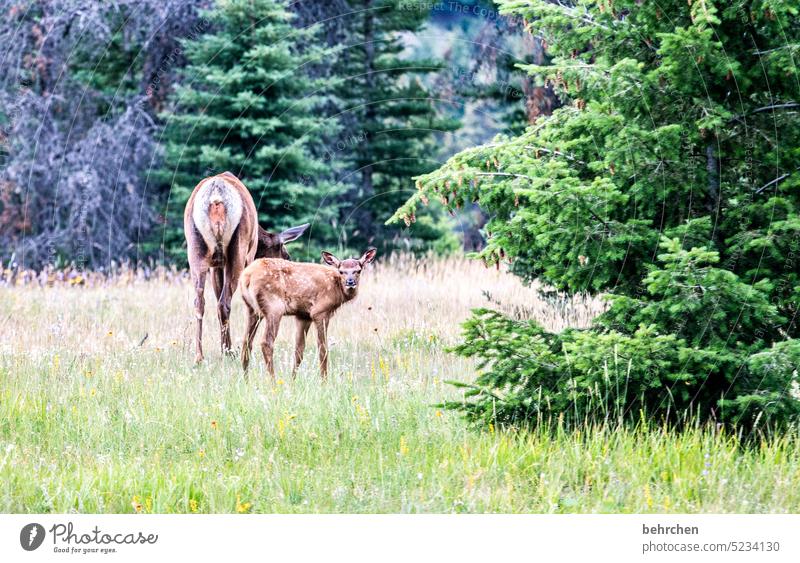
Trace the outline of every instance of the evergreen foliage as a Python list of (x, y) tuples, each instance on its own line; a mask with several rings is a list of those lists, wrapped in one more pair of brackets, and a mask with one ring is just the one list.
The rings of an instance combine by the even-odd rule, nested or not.
[(800, 83), (795, 62), (800, 51), (797, 7), (788, 2), (702, 0), (648, 3), (634, 1), (553, 3), (535, 0), (501, 0), (502, 12), (525, 18), (529, 28), (544, 37), (553, 64), (524, 66), (540, 83), (552, 85), (566, 104), (519, 136), (461, 152), (436, 171), (417, 178), (418, 192), (396, 213), (394, 220), (413, 218), (419, 206), (436, 197), (452, 208), (476, 200), (490, 215), (488, 245), (479, 255), (487, 264), (510, 260), (513, 271), (526, 279), (539, 278), (560, 290), (610, 293), (610, 308), (589, 330), (547, 334), (533, 323), (504, 318), (497, 313), (479, 310), (465, 326), (465, 341), (456, 352), (480, 358), (482, 370), (466, 404), (454, 404), (477, 419), (519, 423), (560, 414), (574, 420), (611, 414), (633, 421), (643, 414), (671, 421), (684, 421), (688, 415), (746, 426), (785, 424), (798, 414), (800, 245)]
[[(239, 177), (253, 194), (262, 227), (272, 231), (311, 221), (310, 237), (317, 245), (332, 240), (341, 189), (332, 179), (331, 171), (321, 156), (325, 136), (338, 130), (338, 123), (320, 111), (336, 82), (329, 78), (309, 76), (308, 69), (333, 53), (330, 48), (321, 46), (317, 38), (319, 28), (315, 26), (300, 29), (292, 25), (292, 17), (284, 2), (276, 0), (227, 0), (206, 14), (213, 27), (213, 32), (185, 42), (185, 53), (189, 63), (173, 98), (174, 108), (167, 116), (164, 178), (172, 187), (167, 215), (169, 223), (165, 237), (167, 251), (177, 255), (182, 253), (182, 213), (186, 201), (196, 183), (205, 176), (229, 170)], [(299, 244), (295, 255), (303, 256)]]
[(449, 222), (443, 221), (442, 209), (431, 211), (415, 225), (403, 229), (384, 223), (409, 196), (408, 178), (433, 170), (441, 163), (437, 161), (437, 135), (457, 129), (458, 121), (440, 114), (436, 106), (436, 93), (428, 91), (420, 78), (442, 69), (441, 61), (433, 60), (414, 60), (403, 56), (403, 35), (420, 31), (429, 15), (425, 4), (399, 0), (351, 0), (347, 3), (352, 11), (347, 28), (347, 48), (342, 51), (334, 70), (343, 79), (337, 92), (342, 104), (342, 116), (350, 140), (347, 153), (354, 173), (350, 178), (351, 188), (347, 195), (348, 206), (343, 217), (341, 234), (349, 246), (360, 248), (371, 245), (384, 249), (418, 250), (438, 247), (443, 250), (453, 243)]

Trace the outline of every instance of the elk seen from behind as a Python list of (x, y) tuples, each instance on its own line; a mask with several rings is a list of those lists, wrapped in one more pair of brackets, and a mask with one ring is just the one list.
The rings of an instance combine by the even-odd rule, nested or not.
[(184, 226), (191, 277), (195, 294), (196, 340), (196, 363), (204, 359), (202, 347), (202, 328), (205, 305), (204, 293), (207, 274), (211, 273), (211, 281), (217, 300), (222, 353), (228, 353), (231, 348), (229, 322), (231, 299), (236, 290), (241, 272), (257, 256), (289, 257), (283, 244), (300, 237), (309, 225), (295, 227), (277, 235), (263, 230), (258, 225), (255, 203), (245, 185), (232, 173), (226, 172), (201, 180), (194, 189), (187, 203), (184, 214)]
[(281, 319), (285, 316), (293, 316), (297, 319), (293, 376), (302, 361), (307, 334), (312, 323), (316, 327), (321, 377), (326, 378), (328, 370), (328, 325), (333, 314), (345, 303), (352, 300), (357, 296), (360, 277), (363, 268), (374, 260), (377, 250), (371, 247), (359, 257), (340, 260), (328, 252), (322, 252), (323, 260), (328, 265), (290, 262), (282, 259), (258, 259), (245, 269), (241, 277), (240, 286), (246, 310), (246, 324), (242, 352), (242, 365), (246, 371), (250, 361), (253, 340), (261, 320), (266, 320), (261, 346), (268, 373), (274, 378), (273, 350)]

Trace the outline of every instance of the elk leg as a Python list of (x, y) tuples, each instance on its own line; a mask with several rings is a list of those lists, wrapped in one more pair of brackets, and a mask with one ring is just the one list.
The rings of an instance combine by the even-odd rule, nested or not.
[(314, 319), (317, 334), (319, 353), (319, 359), (321, 376), (323, 380), (327, 378), (328, 356), (327, 334), (328, 320), (327, 316)]
[(246, 309), (246, 325), (244, 338), (242, 346), (242, 362), (243, 370), (247, 371), (249, 364), (252, 348), (252, 344), (261, 319), (258, 315), (257, 311), (253, 310), (245, 301)]
[(239, 274), (242, 270), (242, 266), (239, 262), (235, 252), (228, 260), (225, 265), (225, 271), (222, 277), (222, 295), (219, 302), (220, 318), (220, 325), (222, 328), (222, 352), (230, 354), (231, 350), (231, 330), (229, 321), (231, 314), (231, 302), (233, 299), (233, 294), (238, 286), (239, 282)]
[(296, 377), (296, 372), (303, 358), (307, 333), (311, 325), (311, 321), (307, 319), (303, 319), (298, 317), (296, 321), (295, 361), (292, 376)]
[(195, 362), (200, 363), (204, 358), (202, 348), (202, 328), (205, 304), (204, 295), (205, 282), (208, 269), (201, 266), (197, 272), (193, 274), (193, 283), (195, 291), (195, 299), (194, 303), (195, 307), (196, 325), (196, 353)]
[(223, 298), (218, 305), (218, 313), (220, 320), (221, 344), (221, 351), (223, 355), (227, 354), (231, 354), (231, 341), (229, 321), (230, 307), (230, 297), (226, 298), (223, 294)]
[(224, 354), (230, 351), (231, 345), (229, 327), (229, 315), (230, 307), (225, 307), (226, 300), (224, 278), (224, 272), (222, 268), (211, 268), (211, 278), (212, 284), (217, 300), (217, 310), (220, 328), (220, 338), (221, 352)]
[(274, 341), (277, 336), (281, 315), (267, 312), (265, 315), (265, 328), (262, 341), (262, 353), (266, 364), (267, 370), (271, 377), (275, 380), (275, 374), (273, 358), (274, 346)]

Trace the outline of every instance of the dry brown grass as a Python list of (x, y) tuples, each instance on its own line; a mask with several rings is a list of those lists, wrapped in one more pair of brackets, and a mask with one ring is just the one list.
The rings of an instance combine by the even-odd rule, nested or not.
[[(359, 342), (380, 348), (382, 340), (412, 333), (437, 338), (451, 344), (458, 338), (461, 323), (474, 307), (493, 307), (519, 318), (532, 318), (549, 330), (559, 331), (569, 326), (585, 328), (604, 307), (601, 298), (544, 293), (540, 284), (526, 286), (516, 277), (504, 271), (484, 268), (480, 263), (462, 258), (436, 259), (397, 255), (379, 262), (365, 273), (358, 299), (342, 308), (335, 318), (331, 333), (332, 343)], [(192, 291), (187, 277), (179, 272), (157, 271), (146, 276), (140, 272), (127, 271), (110, 279), (93, 274), (83, 275), (84, 283), (71, 283), (69, 278), (54, 281), (50, 287), (30, 282), (2, 290), (5, 313), (0, 319), (0, 326), (6, 337), (0, 345), (2, 351), (21, 350), (34, 353), (64, 346), (88, 354), (135, 349), (147, 335), (143, 347), (165, 349), (177, 347), (189, 353), (194, 327)], [(206, 324), (204, 346), (213, 353), (218, 347), (217, 323), (210, 283), (206, 291)], [(238, 343), (242, 333), (243, 319), (239, 293), (234, 299), (232, 321), (234, 340)], [(284, 318), (278, 344), (288, 346), (293, 336), (293, 320)]]

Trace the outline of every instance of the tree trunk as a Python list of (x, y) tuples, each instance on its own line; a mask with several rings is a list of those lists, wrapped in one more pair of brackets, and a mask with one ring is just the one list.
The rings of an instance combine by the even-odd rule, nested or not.
[(719, 160), (715, 152), (714, 142), (712, 141), (706, 146), (706, 163), (708, 188), (707, 201), (707, 208), (712, 217), (712, 231), (711, 236), (716, 245), (719, 252), (723, 251), (723, 242), (719, 237), (719, 231), (716, 226), (722, 221), (722, 216), (720, 202), (720, 185)]
[[(370, 98), (375, 90), (374, 62), (375, 56), (374, 33), (374, 14), (372, 8), (372, 0), (367, 0), (364, 4), (364, 26), (363, 31), (364, 35), (365, 69), (366, 96), (365, 117), (365, 122), (368, 127), (374, 123), (375, 117), (375, 109)], [(362, 189), (364, 197), (370, 197), (373, 192), (373, 170), (371, 164), (365, 164), (362, 169)], [(370, 138), (368, 134), (363, 145), (363, 153), (367, 160), (370, 154)]]

